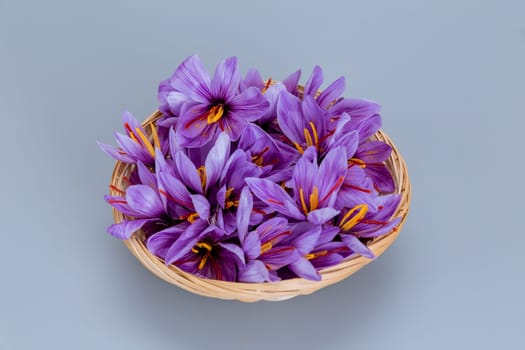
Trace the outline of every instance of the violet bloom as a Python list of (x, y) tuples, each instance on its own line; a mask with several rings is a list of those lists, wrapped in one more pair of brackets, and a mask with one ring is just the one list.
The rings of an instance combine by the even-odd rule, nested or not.
[(317, 151), (323, 155), (332, 149), (338, 147), (344, 147), (348, 156), (351, 157), (357, 149), (359, 138), (357, 131), (351, 131), (343, 132), (346, 123), (350, 121), (349, 115), (341, 115), (336, 121), (332, 119), (327, 111), (322, 109), (311, 96), (307, 95), (302, 103), (298, 98), (286, 91), (282, 91), (277, 104), (277, 118), (282, 132), (295, 147), (299, 153), (303, 153), (306, 148), (311, 146), (315, 147)]
[(275, 281), (280, 280), (277, 270), (292, 263), (297, 260), (300, 256), (295, 247), (290, 244), (280, 244), (291, 232), (289, 229), (287, 219), (280, 217), (276, 217), (262, 223), (253, 231), (247, 233), (248, 226), (248, 222), (239, 218), (245, 217), (249, 217), (252, 210), (252, 205), (251, 201), (247, 201), (247, 205), (239, 206), (239, 210), (237, 214), (238, 222), (238, 233), (241, 244), (248, 260), (244, 268), (239, 271), (239, 281), (246, 282), (256, 282)]
[(171, 234), (157, 235), (150, 237), (147, 242), (147, 246), (150, 251), (164, 260), (167, 265), (172, 264), (189, 273), (206, 278), (229, 281), (237, 281), (237, 271), (243, 268), (245, 263), (243, 250), (229, 238), (225, 236), (225, 233), (216, 227), (211, 226), (200, 232), (196, 241), (192, 242), (190, 249), (186, 250), (182, 253), (175, 244), (182, 236), (181, 230), (173, 229)]
[(270, 78), (268, 80), (264, 81), (258, 71), (254, 69), (250, 69), (247, 73), (245, 77), (240, 83), (240, 90), (241, 92), (251, 87), (255, 87), (261, 91), (268, 102), (268, 107), (266, 111), (257, 121), (258, 124), (267, 126), (264, 129), (273, 129), (271, 123), (275, 121), (276, 117), (276, 109), (278, 97), (281, 91), (285, 90), (286, 88), (283, 83), (274, 81)]
[(138, 161), (141, 161), (147, 165), (153, 165), (155, 161), (155, 150), (161, 148), (159, 139), (155, 126), (152, 124), (150, 128), (152, 136), (152, 140), (149, 139), (143, 127), (133, 115), (128, 112), (124, 112), (122, 118), (123, 123), (127, 136), (115, 131), (115, 137), (120, 148), (118, 148), (98, 142), (99, 147), (107, 154), (119, 161), (127, 163), (134, 163)]
[(273, 138), (257, 125), (253, 124), (249, 124), (244, 131), (239, 140), (238, 147), (248, 153), (253, 163), (260, 167), (262, 171), (261, 176), (270, 179), (275, 182), (286, 180), (291, 176), (293, 168), (291, 166), (293, 162), (297, 160), (297, 152), (289, 146)]
[(372, 252), (362, 240), (365, 240), (383, 235), (395, 230), (400, 221), (400, 218), (391, 219), (400, 202), (400, 196), (396, 194), (381, 196), (377, 200), (378, 206), (375, 212), (369, 211), (367, 204), (360, 204), (348, 209), (342, 211), (338, 221), (338, 226), (340, 230), (339, 235), (341, 239), (348, 247), (353, 252), (372, 259), (376, 256)]
[(306, 220), (315, 224), (322, 224), (331, 219), (339, 213), (334, 207), (338, 192), (344, 181), (347, 168), (346, 153), (344, 147), (340, 147), (330, 150), (319, 166), (317, 162), (317, 154), (314, 148), (310, 146), (296, 164), (289, 186), (293, 189), (293, 198), (281, 186), (267, 179), (253, 178), (246, 179), (247, 184), (255, 195), (272, 209), (289, 218), (299, 221)]
[(208, 74), (198, 56), (194, 55), (186, 59), (178, 68), (169, 80), (169, 85), (162, 83), (162, 95), (168, 105), (171, 112), (179, 116), (177, 132), (181, 135), (185, 147), (199, 147), (215, 139), (221, 131), (225, 131), (234, 142), (238, 139), (247, 123), (257, 120), (265, 113), (269, 104), (257, 88), (251, 86), (239, 94), (240, 75), (236, 57), (231, 57), (220, 62), (216, 69), (213, 80)]

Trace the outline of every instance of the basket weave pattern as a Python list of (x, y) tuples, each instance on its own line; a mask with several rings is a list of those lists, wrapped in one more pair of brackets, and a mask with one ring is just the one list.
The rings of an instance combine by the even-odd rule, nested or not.
[[(246, 302), (251, 302), (263, 300), (274, 301), (284, 300), (300, 295), (310, 294), (324, 287), (341, 281), (372, 261), (361, 256), (354, 256), (336, 265), (319, 271), (322, 277), (322, 281), (314, 281), (298, 278), (269, 283), (251, 283), (229, 282), (202, 278), (185, 272), (173, 265), (166, 266), (163, 260), (150, 253), (144, 243), (144, 237), (141, 232), (137, 232), (129, 239), (124, 241), (126, 245), (138, 260), (149, 270), (160, 278), (195, 294), (223, 299), (235, 299)], [(380, 256), (394, 241), (398, 236), (408, 214), (411, 196), (411, 186), (408, 177), (406, 163), (390, 138), (383, 131), (379, 131), (372, 137), (390, 145), (393, 149), (392, 153), (386, 163), (390, 170), (396, 184), (396, 192), (401, 195), (401, 202), (393, 216), (402, 218), (399, 224), (394, 231), (374, 239), (368, 245), (376, 256)], [(117, 161), (114, 170), (111, 180), (111, 185), (124, 190), (128, 184), (123, 180), (133, 170), (133, 165), (128, 164)], [(142, 123), (147, 132), (154, 122), (163, 115), (160, 111), (155, 111)], [(124, 219), (124, 215), (113, 208), (114, 219), (117, 224)]]

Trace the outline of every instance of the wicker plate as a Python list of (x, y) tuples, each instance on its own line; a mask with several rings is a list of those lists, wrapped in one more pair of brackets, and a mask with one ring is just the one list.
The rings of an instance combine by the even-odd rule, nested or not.
[[(251, 283), (229, 282), (202, 278), (185, 272), (172, 265), (166, 266), (163, 260), (151, 254), (144, 245), (142, 233), (138, 232), (129, 239), (124, 241), (127, 247), (144, 266), (160, 278), (195, 294), (223, 299), (235, 299), (246, 302), (251, 302), (263, 300), (274, 301), (284, 300), (300, 295), (310, 294), (322, 288), (340, 281), (349, 276), (373, 260), (360, 256), (354, 256), (336, 265), (319, 271), (322, 277), (322, 281), (314, 281), (298, 278), (269, 283)], [(408, 214), (411, 196), (411, 187), (408, 176), (406, 164), (404, 160), (390, 138), (383, 132), (379, 130), (373, 137), (390, 145), (394, 149), (387, 163), (396, 184), (396, 192), (402, 195), (401, 202), (394, 215), (401, 218), (400, 224), (395, 230), (385, 235), (378, 237), (369, 243), (370, 249), (379, 257), (394, 241), (398, 236)], [(131, 172), (133, 165), (117, 162), (110, 183), (118, 188), (125, 188), (126, 184), (122, 179)], [(156, 111), (142, 123), (146, 130), (162, 115), (159, 111)], [(116, 223), (121, 222), (125, 217), (114, 208), (113, 215)]]

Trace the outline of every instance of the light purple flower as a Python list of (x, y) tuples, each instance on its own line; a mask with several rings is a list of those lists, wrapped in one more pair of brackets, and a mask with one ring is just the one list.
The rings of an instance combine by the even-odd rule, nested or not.
[(155, 161), (155, 156), (156, 150), (161, 148), (156, 128), (153, 125), (150, 129), (152, 134), (152, 141), (148, 138), (147, 134), (142, 126), (132, 114), (128, 112), (124, 112), (122, 118), (123, 123), (126, 135), (116, 132), (115, 133), (115, 137), (120, 147), (118, 148), (98, 142), (99, 147), (107, 154), (116, 159), (125, 163), (134, 163), (138, 161), (141, 161), (148, 165), (153, 165)]
[(344, 181), (347, 168), (346, 153), (343, 147), (336, 148), (329, 152), (319, 166), (317, 163), (317, 155), (314, 147), (309, 147), (295, 166), (292, 179), (289, 184), (294, 193), (291, 197), (282, 187), (267, 179), (251, 178), (246, 179), (247, 184), (255, 195), (272, 209), (289, 218), (300, 221), (308, 221), (315, 224), (323, 224), (335, 216), (340, 212), (333, 208), (338, 192)]
[(220, 62), (215, 71), (213, 80), (208, 74), (198, 56), (194, 55), (186, 59), (178, 68), (169, 80), (169, 84), (164, 81), (159, 89), (159, 98), (166, 103), (162, 105), (163, 110), (167, 110), (166, 104), (173, 115), (179, 115), (177, 131), (181, 136), (184, 146), (189, 147), (199, 147), (213, 140), (222, 131), (226, 132), (234, 142), (238, 139), (247, 123), (257, 120), (265, 113), (269, 105), (260, 91), (254, 87), (250, 87), (239, 93), (240, 76), (236, 57), (231, 57)]

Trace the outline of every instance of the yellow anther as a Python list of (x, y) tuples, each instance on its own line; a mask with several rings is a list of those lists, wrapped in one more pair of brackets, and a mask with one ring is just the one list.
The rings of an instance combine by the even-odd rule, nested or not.
[(159, 139), (158, 134), (156, 128), (156, 127), (153, 123), (151, 124), (150, 125), (151, 133), (153, 137), (154, 146), (159, 149), (161, 148)]
[(296, 142), (293, 142), (294, 145), (301, 155), (302, 154), (304, 153), (304, 149)]
[(142, 143), (146, 148), (153, 158), (154, 156), (155, 158), (155, 151), (151, 143), (147, 138), (145, 134), (137, 127), (135, 130), (140, 139), (141, 139)]
[(312, 260), (312, 259), (326, 255), (327, 255), (328, 251), (327, 250), (323, 250), (315, 253), (306, 254), (304, 257), (308, 260)]
[(198, 168), (197, 167), (198, 174), (201, 180), (201, 186), (203, 189), (204, 190), (206, 186), (207, 178), (206, 170), (204, 165), (203, 165)]
[(312, 193), (310, 195), (309, 199), (310, 205), (310, 209), (311, 211), (317, 209), (319, 202), (319, 195), (317, 186), (314, 186), (313, 189)]
[(358, 165), (362, 168), (365, 168), (366, 167), (366, 163), (360, 159), (356, 158), (351, 158), (350, 161), (351, 162)]
[(262, 254), (271, 249), (272, 248), (272, 244), (270, 240), (269, 242), (266, 243), (261, 246), (260, 254)]
[(303, 130), (305, 138), (306, 144), (308, 146), (312, 146), (314, 145), (311, 134), (307, 128), (304, 128)]
[(308, 209), (306, 205), (303, 189), (301, 188), (299, 192), (300, 196), (301, 203), (303, 211), (305, 214), (308, 213)]
[(365, 204), (361, 204), (355, 206), (348, 211), (343, 217), (340, 222), (339, 227), (346, 231), (350, 230), (353, 227), (359, 222), (359, 220), (363, 219), (366, 214), (368, 210), (368, 206)]
[(210, 111), (208, 112), (207, 119), (207, 123), (210, 124), (214, 123), (220, 120), (222, 117), (224, 113), (224, 108), (222, 104), (218, 104), (210, 108)]
[(309, 124), (313, 134), (314, 142), (315, 140), (315, 145), (318, 146), (319, 142), (318, 134), (314, 123), (310, 121)]
[(204, 242), (197, 242), (195, 246), (199, 248), (204, 248), (210, 252), (212, 250), (212, 246), (208, 243)]
[(192, 223), (199, 217), (198, 213), (194, 213), (190, 214), (187, 218), (187, 221), (191, 223)]
[(207, 254), (206, 254), (202, 257), (198, 266), (199, 271), (200, 270), (203, 269), (209, 256), (208, 252)]

